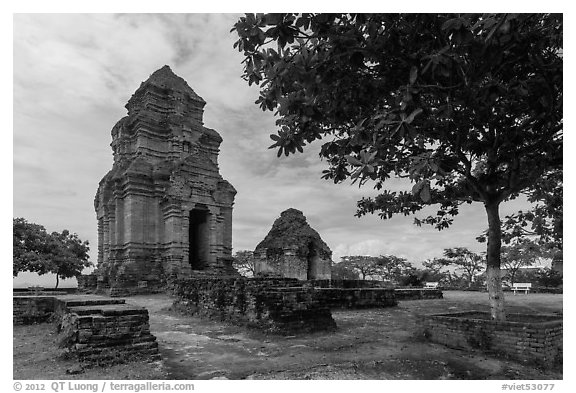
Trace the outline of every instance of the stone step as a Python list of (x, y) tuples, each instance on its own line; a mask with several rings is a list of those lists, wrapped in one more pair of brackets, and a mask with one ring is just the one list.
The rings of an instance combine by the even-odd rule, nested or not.
[(106, 305), (110, 305), (125, 304), (125, 299), (113, 298), (98, 296), (75, 295), (77, 296), (58, 296), (57, 301), (61, 303), (68, 308), (72, 307), (85, 306)]
[(146, 308), (137, 306), (120, 303), (116, 303), (114, 304), (92, 304), (69, 307), (68, 306), (68, 310), (72, 313), (78, 314), (79, 316), (98, 315), (108, 316), (121, 315), (126, 315), (147, 314), (148, 312)]

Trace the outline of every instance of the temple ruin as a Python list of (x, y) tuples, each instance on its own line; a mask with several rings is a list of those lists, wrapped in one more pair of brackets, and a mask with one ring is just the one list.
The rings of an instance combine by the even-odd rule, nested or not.
[(306, 218), (300, 210), (290, 208), (281, 213), (280, 217), (276, 219), (270, 231), (262, 242), (258, 244), (254, 252), (256, 260), (255, 267), (255, 273), (276, 275), (286, 278), (293, 278), (304, 280), (331, 279), (331, 262), (332, 253), (330, 249), (317, 232), (307, 223)]
[(113, 167), (100, 182), (95, 199), (95, 207), (98, 223), (98, 289), (121, 294), (162, 288), (170, 280), (208, 274), (235, 274), (232, 264), (232, 211), (236, 189), (219, 174), (218, 156), (221, 137), (217, 132), (203, 126), (203, 109), (206, 102), (189, 87), (185, 80), (174, 74), (167, 65), (152, 74), (135, 92), (126, 105), (129, 114), (118, 121), (112, 130)]

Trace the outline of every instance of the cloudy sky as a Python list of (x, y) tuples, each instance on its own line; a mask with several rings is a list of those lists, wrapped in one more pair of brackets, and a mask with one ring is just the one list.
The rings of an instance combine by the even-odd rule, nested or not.
[[(14, 18), (13, 59), (13, 215), (45, 226), (48, 231), (68, 229), (91, 243), (91, 259), (95, 261), (97, 245), (96, 221), (93, 202), (98, 182), (112, 168), (111, 129), (126, 112), (124, 106), (132, 94), (151, 73), (166, 64), (187, 81), (194, 91), (206, 101), (204, 120), (206, 126), (217, 130), (223, 138), (219, 159), (221, 174), (237, 188), (233, 220), (233, 250), (253, 250), (268, 232), (273, 222), (283, 210), (292, 207), (303, 211), (311, 226), (317, 230), (333, 252), (335, 262), (343, 255), (369, 255), (392, 254), (404, 257), (416, 264), (428, 258), (440, 256), (445, 247), (465, 246), (475, 251), (483, 251), (486, 247), (474, 240), (486, 227), (485, 213), (481, 205), (463, 207), (452, 228), (441, 233), (432, 228), (413, 226), (413, 217), (398, 217), (384, 221), (375, 216), (355, 218), (356, 201), (363, 196), (376, 194), (368, 187), (359, 188), (349, 183), (336, 185), (319, 177), (326, 164), (318, 159), (319, 144), (309, 146), (305, 153), (277, 159), (276, 152), (267, 148), (271, 143), (269, 136), (275, 129), (273, 114), (261, 111), (254, 103), (259, 91), (242, 80), (241, 54), (232, 47), (236, 37), (229, 31), (239, 16), (234, 14), (16, 14)], [(523, 206), (510, 203), (502, 207), (503, 216)], [(411, 187), (396, 181), (390, 181), (390, 188), (397, 190)], [(30, 279), (25, 275), (17, 280), (21, 283)]]

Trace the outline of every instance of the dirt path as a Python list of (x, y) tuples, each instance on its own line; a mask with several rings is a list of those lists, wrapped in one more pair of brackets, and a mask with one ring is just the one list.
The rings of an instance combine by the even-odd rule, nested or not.
[[(403, 301), (396, 308), (343, 311), (332, 311), (339, 329), (334, 333), (320, 333), (285, 337), (270, 335), (217, 321), (182, 316), (169, 311), (172, 299), (166, 295), (140, 296), (128, 298), (128, 302), (147, 307), (150, 314), (151, 331), (157, 337), (164, 362), (164, 368), (173, 379), (391, 379), (562, 379), (561, 371), (542, 371), (514, 362), (493, 358), (478, 352), (469, 352), (450, 349), (423, 341), (415, 335), (418, 314), (476, 309), (487, 310), (487, 293), (450, 291), (445, 293), (445, 298), (436, 300)], [(507, 299), (509, 312), (537, 312), (555, 313), (562, 312), (562, 295), (532, 294), (528, 295), (509, 295)]]

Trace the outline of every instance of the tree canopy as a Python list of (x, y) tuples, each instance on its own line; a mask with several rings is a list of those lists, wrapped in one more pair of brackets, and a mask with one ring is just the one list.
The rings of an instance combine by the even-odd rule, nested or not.
[(528, 238), (525, 238), (515, 241), (511, 244), (502, 247), (502, 264), (506, 271), (511, 284), (514, 284), (516, 275), (521, 268), (532, 266), (541, 258), (553, 258), (554, 253), (558, 251), (546, 246), (543, 246), (536, 241)]
[(19, 272), (29, 271), (40, 275), (51, 273), (56, 274), (56, 288), (58, 287), (60, 278), (69, 278), (79, 276), (83, 269), (93, 265), (88, 259), (89, 245), (87, 241), (82, 241), (77, 234), (71, 234), (67, 229), (60, 232), (47, 233), (43, 226), (29, 222), (23, 218), (13, 218), (13, 277), (17, 276)]
[[(435, 215), (415, 219), (417, 224), (427, 223), (439, 229), (449, 228), (463, 203), (479, 202), (484, 205), (488, 220), (487, 245), (488, 285), (493, 318), (505, 319), (500, 273), (501, 222), (499, 212), (500, 203), (527, 193), (535, 201), (545, 199), (537, 190), (545, 180), (561, 177), (563, 130), (562, 97), (562, 15), (536, 14), (246, 14), (233, 27), (239, 38), (234, 46), (245, 55), (243, 77), (251, 84), (260, 84), (260, 96), (256, 102), (264, 110), (276, 111), (278, 130), (271, 138), (278, 155), (296, 153), (315, 140), (324, 139), (319, 154), (328, 167), (321, 176), (337, 183), (349, 179), (362, 185), (370, 182), (381, 193), (376, 197), (359, 200), (357, 214), (377, 213), (382, 218), (415, 213), (430, 205), (439, 207)], [(412, 189), (399, 192), (387, 190), (385, 182), (392, 177), (408, 178), (413, 184)], [(512, 219), (522, 227), (523, 216)]]
[(444, 250), (444, 258), (439, 258), (439, 263), (449, 267), (451, 265), (456, 267), (456, 270), (460, 271), (465, 279), (469, 287), (471, 287), (477, 275), (484, 270), (485, 260), (485, 255), (475, 253), (464, 247), (457, 247), (455, 248), (448, 248)]

